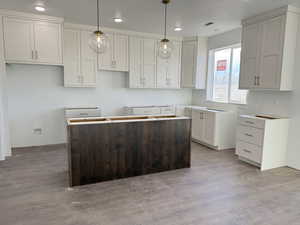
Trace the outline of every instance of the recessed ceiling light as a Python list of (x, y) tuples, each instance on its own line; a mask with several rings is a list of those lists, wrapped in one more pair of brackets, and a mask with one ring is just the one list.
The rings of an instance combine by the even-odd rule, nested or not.
[(176, 27), (175, 26), (174, 31), (182, 31), (182, 28), (180, 27)]
[(115, 23), (119, 23), (123, 22), (123, 19), (121, 18), (113, 18), (113, 19)]
[(46, 10), (44, 6), (39, 5), (34, 7), (36, 11), (43, 12), (47, 11)]

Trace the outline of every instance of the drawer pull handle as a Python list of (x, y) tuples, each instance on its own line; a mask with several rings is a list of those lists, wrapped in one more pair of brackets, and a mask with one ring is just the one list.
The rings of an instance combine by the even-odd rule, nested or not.
[(254, 124), (254, 122), (250, 121), (245, 121), (245, 123), (252, 124)]
[(253, 137), (253, 135), (246, 133), (244, 134), (249, 137)]
[(249, 153), (251, 154), (252, 152), (246, 149), (243, 149), (244, 152)]
[(81, 116), (87, 116), (89, 114), (87, 113), (80, 113)]

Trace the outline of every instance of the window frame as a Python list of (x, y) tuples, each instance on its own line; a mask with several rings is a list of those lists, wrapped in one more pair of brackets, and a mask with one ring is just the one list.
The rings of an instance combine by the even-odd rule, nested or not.
[[(207, 80), (206, 101), (209, 102), (224, 104), (246, 105), (247, 105), (247, 97), (246, 95), (246, 100), (244, 103), (242, 102), (231, 101), (231, 91), (232, 83), (231, 85), (233, 70), (233, 62), (232, 64), (233, 56), (233, 50), (236, 48), (242, 48), (241, 43), (237, 43), (239, 44), (235, 44), (222, 47), (208, 50), (208, 61)], [(217, 101), (213, 98), (214, 84), (214, 79), (215, 59), (215, 52), (225, 50), (230, 48), (230, 69), (228, 83), (229, 87), (228, 88), (228, 98), (226, 102), (218, 101)]]

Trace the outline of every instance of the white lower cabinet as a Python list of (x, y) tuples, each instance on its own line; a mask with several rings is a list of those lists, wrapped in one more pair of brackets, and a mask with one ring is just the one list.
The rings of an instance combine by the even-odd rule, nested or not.
[(237, 133), (236, 153), (239, 157), (242, 160), (257, 166), (262, 170), (265, 170), (279, 167), (286, 166), (286, 159), (287, 139), (288, 135), (289, 119), (280, 118), (276, 118), (256, 116), (242, 115), (239, 119)]
[(195, 107), (191, 109), (192, 127), (192, 140), (199, 143), (204, 144), (214, 149), (218, 150), (234, 148), (235, 144), (235, 126), (236, 116), (235, 112), (219, 111)]
[(65, 29), (64, 36), (64, 87), (96, 87), (97, 63), (97, 55), (88, 45), (88, 40), (91, 33), (86, 31), (67, 29)]
[(168, 105), (165, 105), (161, 106), (126, 106), (124, 109), (124, 114), (127, 115), (173, 115), (175, 114), (175, 110), (174, 106)]

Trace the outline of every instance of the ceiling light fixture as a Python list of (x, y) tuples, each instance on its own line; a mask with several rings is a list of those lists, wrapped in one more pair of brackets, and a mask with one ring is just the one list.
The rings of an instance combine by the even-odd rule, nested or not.
[(166, 38), (166, 34), (167, 18), (167, 4), (171, 1), (169, 0), (162, 0), (162, 2), (164, 5), (164, 37), (160, 42), (158, 52), (159, 57), (163, 59), (167, 59), (170, 58), (171, 54), (172, 51), (174, 46), (173, 45), (171, 41)]
[(121, 18), (113, 18), (114, 22), (117, 23), (122, 23), (123, 21), (123, 19)]
[(97, 0), (97, 30), (92, 33), (89, 40), (89, 43), (88, 43), (91, 49), (92, 49), (97, 53), (103, 54), (107, 49), (109, 46), (109, 44), (107, 36), (101, 31), (100, 30), (100, 13), (99, 0)]
[(178, 31), (182, 31), (182, 28), (180, 27), (175, 27), (174, 30), (175, 31), (180, 32)]
[(36, 11), (43, 12), (47, 11), (46, 10), (44, 6), (40, 5), (37, 5), (34, 7)]

